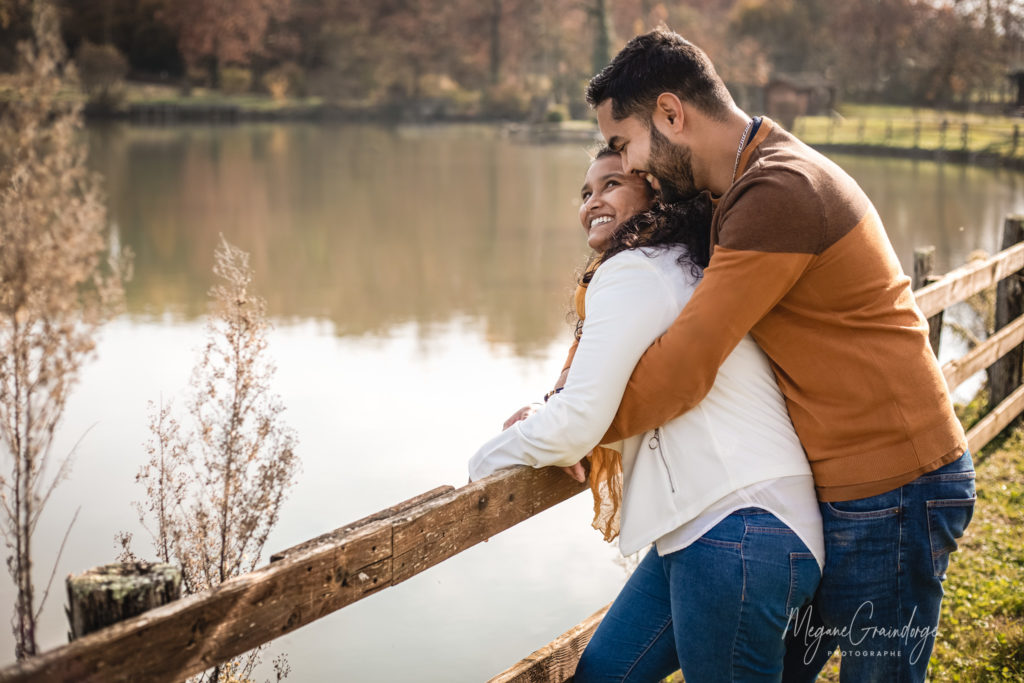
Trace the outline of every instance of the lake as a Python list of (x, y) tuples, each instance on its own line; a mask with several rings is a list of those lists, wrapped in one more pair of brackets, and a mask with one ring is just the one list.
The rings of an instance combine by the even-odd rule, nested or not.
[[(116, 559), (115, 532), (131, 531), (137, 554), (152, 557), (149, 538), (131, 504), (144, 496), (134, 477), (146, 458), (147, 402), (181, 402), (201, 346), (213, 255), (220, 234), (251, 254), (257, 292), (266, 298), (274, 324), (269, 351), (277, 367), (274, 387), (287, 407), (284, 419), (299, 433), (302, 468), (263, 557), (442, 484), (463, 485), (468, 457), (520, 406), (543, 396), (557, 375), (572, 334), (566, 320), (576, 270), (588, 255), (576, 214), (587, 154), (582, 145), (531, 146), (512, 143), (487, 126), (399, 127), (250, 124), (236, 126), (136, 127), (113, 125), (88, 128), (91, 164), (103, 174), (117, 240), (135, 252), (135, 276), (127, 288), (127, 312), (102, 330), (97, 353), (72, 395), (55, 444), (57, 454), (78, 445), (74, 469), (43, 515), (36, 538), (37, 591), (42, 592), (69, 519), (81, 509), (56, 572), (57, 580), (42, 618), (40, 645), (45, 650), (65, 642), (62, 577)], [(264, 663), (285, 651), (295, 680), (480, 681), (503, 670), (612, 600), (626, 576), (624, 561), (590, 526), (590, 500), (586, 494), (558, 506), (394, 588), (384, 591), (273, 642)], [(836, 157), (874, 199), (905, 269), (910, 271), (914, 247), (935, 244), (939, 272), (957, 267), (976, 249), (998, 250), (1004, 214), (1024, 211), (1024, 177), (1007, 172), (902, 160)], [(2, 583), (2, 604), (14, 604), (10, 580)], [(0, 645), (13, 661), (13, 636), (4, 633)]]

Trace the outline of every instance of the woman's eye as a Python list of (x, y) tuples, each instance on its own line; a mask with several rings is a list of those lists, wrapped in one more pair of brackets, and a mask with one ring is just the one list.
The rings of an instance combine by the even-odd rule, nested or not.
[(585, 202), (586, 201), (590, 198), (591, 194), (588, 190), (587, 192), (583, 192), (581, 195), (581, 200)]
[(605, 188), (607, 188), (620, 185), (620, 183), (616, 180), (608, 180), (605, 185)]

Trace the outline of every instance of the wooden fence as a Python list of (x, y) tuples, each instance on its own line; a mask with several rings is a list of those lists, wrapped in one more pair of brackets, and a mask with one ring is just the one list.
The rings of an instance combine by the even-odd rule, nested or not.
[(1024, 157), (1024, 140), (1020, 124), (1010, 123), (1005, 120), (981, 119), (976, 120), (933, 118), (908, 118), (854, 117), (846, 119), (838, 116), (828, 117), (801, 117), (792, 122), (792, 129), (797, 136), (816, 145), (853, 151), (859, 148), (876, 152), (881, 150), (900, 151), (913, 158), (930, 158), (960, 162), (983, 161), (987, 163), (1001, 160), (1006, 163), (1021, 161)]
[[(456, 489), (445, 485), (277, 554), (261, 569), (227, 581), (213, 590), (181, 599), (0, 670), (0, 681), (175, 681), (198, 673), (406, 579), (586, 489), (556, 468), (515, 468)], [(968, 442), (975, 455), (1024, 410), (1024, 388), (1020, 380), (1024, 343), (1024, 321), (1020, 281), (1024, 272), (1024, 217), (1010, 217), (1005, 223), (1004, 250), (989, 259), (966, 265), (937, 280), (931, 277), (928, 250), (920, 250), (915, 256), (916, 301), (935, 328), (948, 307), (998, 283), (997, 333), (962, 357), (944, 365), (943, 372), (951, 390), (978, 371), (988, 370), (994, 395), (991, 412), (968, 432)], [(604, 608), (492, 680), (504, 683), (532, 681), (563, 681), (572, 675), (581, 652), (604, 614)], [(933, 348), (937, 348), (938, 335), (933, 335)]]

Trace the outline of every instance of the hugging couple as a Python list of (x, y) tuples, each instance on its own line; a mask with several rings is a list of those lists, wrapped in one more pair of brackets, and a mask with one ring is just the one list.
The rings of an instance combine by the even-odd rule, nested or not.
[(923, 681), (935, 636), (947, 563), (974, 510), (974, 472), (965, 437), (928, 339), (928, 328), (873, 205), (847, 173), (763, 116), (751, 118), (737, 107), (705, 54), (677, 34), (659, 29), (633, 39), (589, 85), (587, 95), (608, 146), (590, 164), (581, 191), (580, 219), (595, 254), (580, 281), (575, 302), (580, 321), (565, 370), (543, 405), (523, 408), (469, 461), (472, 480), (513, 465), (560, 466), (581, 482), (588, 474), (595, 501), (595, 526), (627, 555), (654, 544), (611, 606), (579, 661), (575, 681), (657, 681), (680, 667), (687, 683), (730, 681), (812, 681), (837, 647), (842, 653), (840, 677), (844, 683)]

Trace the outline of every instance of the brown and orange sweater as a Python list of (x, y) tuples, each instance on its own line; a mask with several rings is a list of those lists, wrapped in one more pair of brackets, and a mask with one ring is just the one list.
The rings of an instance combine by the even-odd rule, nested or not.
[(886, 492), (961, 456), (967, 441), (954, 412), (941, 371), (928, 343), (928, 328), (874, 207), (857, 183), (836, 165), (765, 118), (740, 161), (740, 176), (718, 201), (712, 225), (712, 258), (699, 287), (670, 329), (650, 347), (634, 370), (617, 414), (602, 443), (608, 443), (652, 429), (696, 406), (708, 392), (722, 363), (748, 331), (770, 359), (796, 429), (810, 462), (821, 501), (852, 500)]

